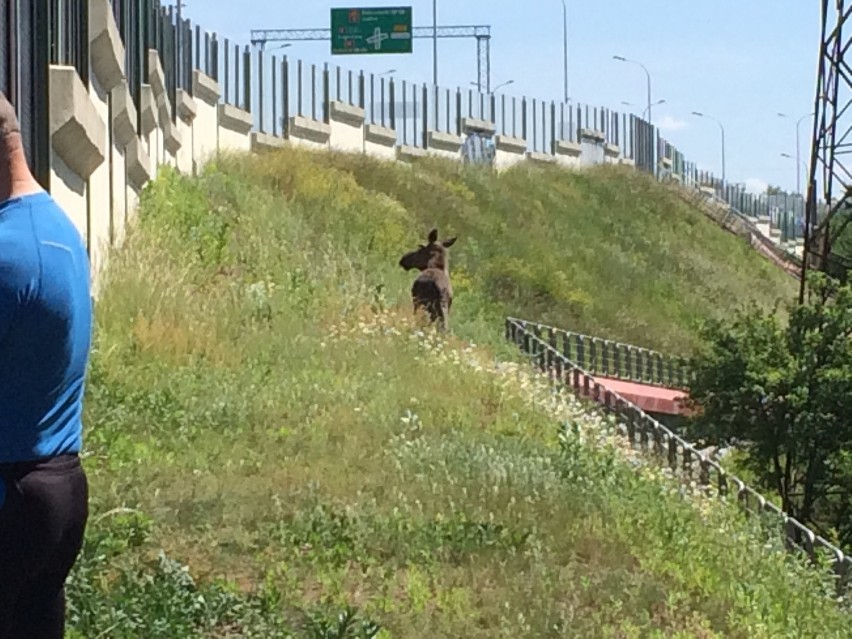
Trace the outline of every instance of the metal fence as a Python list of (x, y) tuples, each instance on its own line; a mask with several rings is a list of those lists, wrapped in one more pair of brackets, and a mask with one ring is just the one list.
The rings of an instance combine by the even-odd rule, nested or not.
[(546, 340), (549, 345), (561, 353), (565, 358), (593, 376), (599, 376), (648, 385), (676, 389), (687, 389), (691, 380), (691, 372), (686, 358), (664, 354), (650, 349), (556, 328), (542, 324), (509, 318), (509, 321), (521, 323), (539, 337)]
[(35, 176), (43, 186), (48, 187), (50, 175), (50, 156), (48, 99), (49, 91), (48, 65), (59, 54), (64, 53), (59, 42), (52, 38), (50, 26), (55, 20), (55, 15), (67, 4), (45, 0), (7, 0), (0, 4), (0, 89), (17, 108), (27, 160)]
[[(141, 120), (141, 87), (149, 75), (149, 48), (159, 52), (173, 121), (176, 117), (177, 90), (182, 89), (191, 95), (194, 68), (218, 81), (224, 102), (252, 112), (257, 130), (288, 138), (290, 118), (296, 115), (329, 122), (331, 101), (340, 101), (363, 108), (368, 123), (395, 129), (397, 143), (422, 148), (430, 146), (430, 131), (464, 136), (463, 119), (473, 118), (490, 122), (498, 135), (525, 139), (527, 151), (554, 154), (557, 140), (580, 143), (584, 128), (603, 133), (608, 143), (618, 146), (620, 157), (631, 161), (640, 170), (662, 178), (675, 177), (688, 186), (710, 186), (727, 205), (746, 217), (770, 215), (785, 240), (801, 237), (800, 202), (795, 198), (771, 199), (746, 193), (742, 185), (724, 183), (686, 159), (676, 147), (663, 138), (656, 127), (634, 114), (615, 111), (602, 106), (491, 93), (412, 82), (328, 64), (311, 64), (222, 38), (178, 15), (174, 6), (166, 6), (159, 0), (110, 0), (125, 50), (126, 73), (129, 90)], [(27, 153), (37, 175), (46, 184), (49, 178), (48, 101), (48, 64), (73, 65), (84, 83), (88, 82), (88, 2), (84, 0), (5, 0), (0, 9), (0, 54), (0, 87), (19, 108)]]
[(846, 595), (852, 566), (852, 558), (794, 518), (788, 516), (770, 501), (662, 424), (633, 404), (595, 380), (591, 374), (566, 356), (546, 340), (537, 325), (514, 318), (507, 318), (505, 325), (505, 338), (515, 344), (539, 370), (548, 374), (553, 383), (569, 386), (577, 396), (594, 401), (619, 418), (623, 425), (622, 435), (626, 436), (631, 446), (651, 455), (671, 470), (674, 475), (687, 481), (695, 481), (706, 490), (721, 496), (734, 495), (747, 514), (768, 515), (768, 524), (782, 534), (789, 550), (804, 552), (813, 563), (826, 557), (836, 577), (837, 595)]

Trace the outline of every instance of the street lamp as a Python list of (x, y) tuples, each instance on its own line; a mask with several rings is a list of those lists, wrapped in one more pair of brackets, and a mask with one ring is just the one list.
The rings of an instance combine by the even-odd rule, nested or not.
[(639, 65), (645, 72), (647, 79), (647, 102), (648, 122), (651, 123), (651, 79), (650, 74), (645, 66), (640, 62), (626, 58), (622, 56), (614, 55), (613, 59), (623, 62), (627, 62)]
[(807, 169), (807, 165), (802, 161), (800, 159), (796, 158), (791, 155), (787, 153), (780, 153), (781, 157), (784, 157), (798, 162), (798, 164), (806, 169)]
[[(266, 53), (267, 52), (273, 51), (279, 49), (288, 48), (292, 46), (292, 44), (288, 43), (289, 44), (284, 44), (273, 47), (269, 49), (266, 49)], [(264, 48), (262, 44), (262, 49)]]
[(697, 111), (693, 111), (692, 114), (696, 116), (710, 119), (716, 122), (719, 126), (721, 131), (722, 151), (722, 179), (723, 185), (725, 182), (725, 139), (724, 128), (721, 122), (713, 117)]
[[(509, 80), (503, 83), (502, 83), (491, 89), (490, 93), (492, 94), (496, 92), (500, 88), (514, 83), (514, 80)], [(470, 81), (470, 85), (474, 86), (478, 88), (479, 92), (481, 92), (481, 86), (479, 82)]]
[(563, 65), (564, 87), (564, 99), (565, 103), (569, 103), (568, 90), (568, 29), (567, 6), (565, 0), (561, 0), (563, 7)]
[(382, 77), (380, 76), (388, 75), (394, 73), (398, 72), (397, 71), (396, 69), (391, 69), (378, 74), (377, 73), (377, 77)]
[[(623, 101), (622, 100), (621, 104), (631, 107), (635, 109), (642, 109), (639, 106), (629, 102)], [(654, 106), (665, 103), (666, 101), (664, 98), (653, 103), (651, 106)], [(647, 106), (642, 112), (644, 118), (648, 111)]]
[[(797, 179), (796, 186), (798, 194), (801, 194), (800, 177), (799, 164), (801, 163), (800, 154), (800, 144), (799, 127), (801, 122), (806, 118), (814, 115), (814, 111), (804, 115), (796, 121), (796, 155), (797, 163), (796, 167), (797, 175)], [(792, 120), (792, 117), (780, 112), (776, 115), (780, 117)], [(806, 171), (807, 173), (807, 166)]]

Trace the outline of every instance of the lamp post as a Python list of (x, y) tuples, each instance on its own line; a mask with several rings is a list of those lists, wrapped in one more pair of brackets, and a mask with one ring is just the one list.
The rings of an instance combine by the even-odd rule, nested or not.
[[(621, 104), (637, 109), (642, 109), (639, 106), (632, 103), (626, 101), (622, 101)], [(666, 101), (664, 98), (653, 103), (651, 106), (656, 106), (665, 103)], [(643, 119), (648, 112), (647, 107), (642, 110)]]
[[(502, 83), (493, 88), (490, 92), (491, 94), (496, 93), (497, 89), (501, 88), (514, 83), (514, 79), (511, 79)], [(481, 87), (479, 82), (475, 82), (471, 81), (470, 83), (472, 86), (476, 86), (481, 93)]]
[(564, 93), (564, 99), (565, 103), (569, 103), (568, 88), (568, 24), (566, 0), (561, 0), (563, 7), (563, 71)]
[[(796, 122), (796, 157), (797, 163), (796, 167), (797, 177), (796, 185), (797, 193), (801, 195), (800, 174), (799, 167), (801, 163), (800, 154), (800, 142), (799, 127), (802, 121), (806, 118), (814, 115), (814, 111), (800, 117)], [(792, 120), (792, 117), (780, 112), (776, 115), (780, 117)], [(807, 167), (805, 167), (806, 171), (807, 173)]]
[(613, 59), (623, 62), (627, 62), (639, 65), (645, 72), (647, 80), (647, 104), (648, 122), (651, 122), (651, 79), (650, 74), (645, 66), (640, 62), (626, 58), (622, 56), (614, 55)]
[(806, 166), (804, 162), (797, 158), (796, 158), (791, 155), (787, 153), (780, 153), (781, 157), (784, 157), (798, 162), (800, 166)]
[(692, 114), (696, 116), (710, 119), (716, 122), (719, 126), (721, 131), (722, 155), (722, 182), (724, 186), (725, 180), (725, 139), (724, 128), (721, 122), (713, 117), (697, 111), (693, 111)]
[(380, 76), (388, 75), (394, 73), (398, 72), (397, 71), (396, 69), (391, 69), (378, 74), (377, 73), (377, 77), (382, 77)]

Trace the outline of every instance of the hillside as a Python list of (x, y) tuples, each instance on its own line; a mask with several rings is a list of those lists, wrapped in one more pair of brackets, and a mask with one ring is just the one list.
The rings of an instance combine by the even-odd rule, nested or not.
[[(419, 161), (417, 171), (403, 164), (344, 154), (301, 154), (286, 152), (257, 163), (241, 164), (238, 169), (246, 179), (271, 185), (287, 194), (299, 192), (298, 202), (360, 226), (366, 240), (385, 253), (392, 270), (394, 252), (411, 244), (432, 225), (460, 238), (451, 256), (454, 279), (461, 287), (458, 313), (471, 313), (487, 307), (496, 314), (484, 319), (490, 326), (507, 314), (534, 318), (545, 323), (672, 352), (686, 352), (694, 345), (697, 323), (703, 318), (724, 315), (747, 300), (769, 308), (780, 298), (788, 299), (798, 291), (794, 281), (737, 238), (725, 232), (647, 175), (624, 167), (604, 166), (589, 172), (569, 174), (558, 168), (517, 168), (498, 176), (438, 160)], [(372, 199), (392, 209), (393, 232), (387, 219), (371, 218), (371, 208), (357, 206)], [(380, 228), (369, 230), (370, 219), (379, 219)], [(318, 193), (312, 189), (316, 181), (324, 186)]]
[[(585, 637), (842, 637), (850, 618), (820, 593), (828, 586), (740, 516), (738, 511), (679, 487), (655, 469), (638, 465), (611, 434), (612, 424), (531, 374), (502, 342), (502, 314), (507, 312), (653, 345), (689, 348), (695, 321), (742, 296), (766, 304), (786, 286), (732, 239), (670, 202), (656, 203), (653, 184), (607, 170), (575, 177), (519, 171), (497, 178), (436, 163), (420, 168), (287, 151), (268, 158), (231, 158), (194, 180), (165, 172), (145, 190), (140, 221), (112, 263), (97, 309), (97, 326), (86, 412), (86, 467), (91, 480), (92, 514), (86, 547), (69, 586), (70, 637)], [(408, 293), (411, 277), (395, 264), (435, 222), (444, 235), (460, 235), (451, 257), (456, 291), (452, 335), (444, 339), (411, 323)], [(703, 244), (686, 266), (677, 264), (697, 237)], [(667, 324), (658, 313), (663, 300), (678, 301)], [(641, 214), (669, 222), (653, 233)], [(640, 240), (613, 229), (645, 228)], [(634, 282), (632, 294), (618, 294), (621, 282)], [(546, 265), (563, 264), (561, 275), (549, 275)], [(656, 267), (664, 284), (646, 280)], [(726, 254), (738, 267), (712, 261)], [(607, 236), (623, 248), (603, 249)], [(696, 290), (718, 295), (704, 301)], [(349, 610), (356, 618), (342, 630)]]

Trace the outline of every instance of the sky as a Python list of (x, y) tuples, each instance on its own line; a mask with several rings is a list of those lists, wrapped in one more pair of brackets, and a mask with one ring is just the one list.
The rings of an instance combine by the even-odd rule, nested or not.
[[(724, 126), (727, 181), (745, 183), (751, 190), (762, 191), (768, 183), (793, 192), (796, 186), (796, 160), (780, 156), (784, 152), (796, 158), (796, 120), (813, 111), (820, 35), (820, 4), (813, 0), (567, 0), (569, 98), (580, 103), (631, 111), (622, 101), (641, 106), (632, 110), (639, 114), (646, 104), (646, 76), (640, 66), (613, 60), (615, 54), (643, 63), (652, 77), (652, 103), (662, 99), (666, 102), (652, 108), (653, 119), (665, 138), (700, 167), (721, 176), (721, 131), (716, 121), (691, 115), (697, 110), (715, 118)], [(439, 26), (487, 25), (491, 27), (491, 87), (512, 80), (512, 84), (499, 90), (509, 95), (560, 101), (563, 94), (563, 0), (437, 0)], [(412, 6), (414, 27), (432, 25), (432, 0), (389, 1), (385, 0), (290, 0), (275, 2), (259, 0), (184, 0), (184, 16), (205, 29), (242, 44), (249, 44), (251, 29), (298, 28), (329, 28), (331, 7)], [(295, 42), (283, 53), (310, 63), (331, 63), (349, 69), (380, 73), (393, 69), (396, 80), (432, 82), (432, 40), (415, 38), (413, 54), (391, 55), (331, 56), (329, 42)], [(477, 76), (475, 40), (438, 39), (438, 82), (440, 86), (469, 88)], [(801, 160), (808, 164), (813, 119), (807, 116), (800, 124)], [(803, 185), (807, 169), (800, 166)]]

